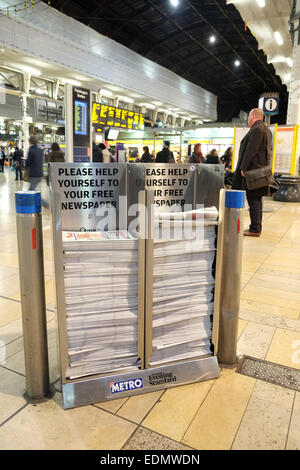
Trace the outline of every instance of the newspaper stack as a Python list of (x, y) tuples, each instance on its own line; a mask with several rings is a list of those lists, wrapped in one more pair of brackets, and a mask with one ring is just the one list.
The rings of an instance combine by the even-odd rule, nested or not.
[(137, 344), (137, 318), (138, 314), (137, 295), (137, 241), (125, 230), (115, 232), (63, 232), (65, 297), (66, 301), (66, 314), (69, 366), (66, 376), (70, 379), (113, 371), (131, 369), (138, 365)]
[[(216, 208), (206, 208), (201, 210), (179, 213), (155, 213), (155, 221), (154, 234), (160, 238), (155, 238), (154, 243), (153, 292), (153, 352), (149, 362), (153, 366), (168, 362), (187, 359), (211, 354), (211, 347), (212, 326), (214, 277), (212, 271), (215, 258), (216, 230), (218, 212)], [(170, 227), (171, 238), (164, 237)], [(188, 239), (184, 239), (186, 226), (188, 229)]]

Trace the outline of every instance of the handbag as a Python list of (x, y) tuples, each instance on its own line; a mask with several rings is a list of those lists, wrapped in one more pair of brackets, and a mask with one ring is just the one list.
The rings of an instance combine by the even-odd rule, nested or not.
[(271, 160), (271, 156), (269, 147), (268, 142), (267, 131), (264, 125), (265, 130), (265, 134), (267, 142), (267, 161), (265, 166), (251, 170), (245, 171), (245, 178), (248, 191), (249, 190), (253, 190), (258, 189), (269, 186), (275, 183), (274, 177), (271, 166), (269, 163)]
[(29, 182), (29, 175), (28, 170), (25, 166), (23, 173), (23, 179), (25, 182)]
[(253, 190), (269, 186), (275, 182), (271, 167), (272, 166), (268, 165), (263, 167), (251, 170), (245, 172), (245, 177), (248, 191), (249, 190)]

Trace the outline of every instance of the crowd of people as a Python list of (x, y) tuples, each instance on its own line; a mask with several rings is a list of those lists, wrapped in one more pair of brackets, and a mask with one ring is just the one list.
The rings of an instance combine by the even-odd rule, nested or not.
[[(244, 234), (250, 236), (260, 236), (262, 229), (262, 197), (268, 194), (268, 186), (251, 189), (246, 184), (247, 171), (269, 167), (270, 159), (271, 133), (263, 123), (264, 115), (263, 111), (259, 109), (253, 109), (249, 114), (248, 122), (250, 130), (241, 142), (236, 170), (233, 173), (232, 162), (232, 147), (228, 147), (224, 155), (220, 158), (216, 149), (212, 149), (208, 155), (204, 156), (200, 143), (196, 144), (192, 153), (188, 160), (189, 163), (224, 164), (225, 168), (225, 183), (235, 189), (245, 190), (249, 206), (251, 223), (249, 229)], [(10, 158), (16, 181), (26, 179), (30, 183), (29, 190), (35, 190), (41, 182), (43, 175), (44, 154), (37, 136), (32, 135), (29, 140), (30, 145), (27, 157), (24, 164), (24, 155), (21, 148), (16, 147)], [(148, 145), (143, 147), (143, 154), (141, 158), (136, 158), (136, 162), (149, 163), (175, 163), (174, 155), (170, 148), (170, 142), (165, 140), (162, 150), (155, 156), (154, 152), (150, 153)], [(108, 147), (101, 143), (97, 145), (93, 141), (93, 149), (92, 162), (107, 163), (116, 162)], [(57, 143), (53, 143), (45, 162), (65, 162), (65, 156)], [(4, 166), (9, 163), (4, 148), (0, 146), (0, 172), (4, 173)], [(48, 207), (48, 203), (42, 199), (43, 206)]]

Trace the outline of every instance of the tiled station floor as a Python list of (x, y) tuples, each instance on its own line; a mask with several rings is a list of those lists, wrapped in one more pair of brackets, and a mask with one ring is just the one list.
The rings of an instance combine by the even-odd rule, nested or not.
[[(61, 405), (61, 395), (58, 391), (53, 399), (40, 405), (28, 405), (23, 397), (25, 385), (16, 232), (15, 224), (14, 191), (28, 184), (14, 181), (14, 176), (7, 168), (5, 175), (0, 173), (0, 359), (0, 449), (183, 449), (300, 449), (300, 393), (295, 391), (238, 374), (233, 370), (223, 369), (219, 379), (176, 388), (163, 392), (157, 392), (64, 411)], [(299, 369), (300, 365), (300, 204), (281, 204), (268, 199), (264, 203), (263, 236), (259, 239), (247, 237), (244, 241), (243, 268), (238, 353), (244, 354)], [(45, 211), (43, 219), (44, 232), (46, 288), (51, 376), (51, 381), (55, 382), (58, 378), (54, 307), (53, 273), (49, 211)], [(43, 185), (43, 191), (47, 196), (47, 186)]]

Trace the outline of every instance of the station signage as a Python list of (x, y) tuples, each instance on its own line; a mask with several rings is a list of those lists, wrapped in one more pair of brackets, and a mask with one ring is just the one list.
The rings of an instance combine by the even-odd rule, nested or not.
[(35, 98), (35, 108), (36, 120), (37, 122), (44, 121), (56, 123), (64, 123), (64, 106), (63, 102), (59, 102), (46, 99), (42, 98)]
[(90, 92), (89, 90), (77, 87), (73, 87), (73, 143), (74, 147), (90, 147)]
[(267, 97), (262, 97), (259, 101), (259, 108), (263, 110), (265, 114), (270, 115), (275, 115), (279, 114), (279, 104), (280, 102), (279, 97), (273, 96), (269, 96)]
[(93, 101), (92, 110), (92, 124), (105, 127), (112, 127), (127, 130), (144, 130), (144, 114), (143, 114), (128, 110), (94, 102)]

